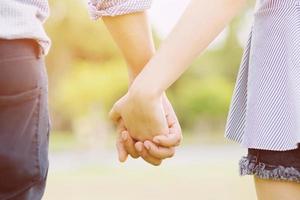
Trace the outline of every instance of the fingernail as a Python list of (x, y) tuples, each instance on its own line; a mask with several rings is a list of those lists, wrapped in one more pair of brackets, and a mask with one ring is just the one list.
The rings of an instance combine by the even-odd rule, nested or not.
[(159, 139), (155, 138), (154, 137), (153, 141), (158, 144), (159, 143), (160, 143)]
[(123, 163), (126, 161), (127, 157), (126, 155), (122, 154), (120, 154), (119, 156), (119, 160), (122, 164)]
[(122, 161), (122, 159), (119, 155), (118, 159), (120, 163), (124, 163)]
[(122, 162), (122, 158), (120, 154), (119, 153), (118, 158), (119, 162)]
[(148, 150), (150, 150), (151, 147), (150, 147), (149, 143), (145, 142), (147, 143), (144, 143), (145, 148)]
[(122, 132), (122, 137), (123, 141), (126, 141), (128, 137), (127, 133), (126, 132)]
[(142, 145), (138, 145), (137, 144), (136, 149), (138, 152), (142, 152), (142, 147), (143, 149)]

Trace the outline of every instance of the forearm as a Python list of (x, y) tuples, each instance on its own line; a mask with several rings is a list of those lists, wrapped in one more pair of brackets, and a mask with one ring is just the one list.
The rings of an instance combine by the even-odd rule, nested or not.
[(135, 13), (112, 17), (103, 17), (103, 21), (111, 34), (114, 40), (120, 49), (127, 63), (129, 72), (129, 78), (131, 82), (137, 76), (147, 63), (152, 57), (155, 51), (154, 43), (150, 26), (145, 12), (139, 12)]
[(135, 80), (133, 84), (135, 92), (145, 91), (149, 94), (160, 94), (168, 88), (172, 83), (178, 79), (181, 74), (185, 71), (196, 56), (203, 52), (203, 51), (224, 28), (235, 15), (240, 11), (246, 0), (212, 0), (208, 1), (204, 0), (192, 0), (181, 18), (171, 33), (161, 46), (153, 58)]

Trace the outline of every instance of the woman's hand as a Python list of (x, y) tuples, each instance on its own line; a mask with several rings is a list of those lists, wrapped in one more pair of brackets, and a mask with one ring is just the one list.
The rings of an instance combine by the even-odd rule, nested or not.
[(125, 127), (126, 127), (132, 138), (138, 141), (152, 140), (154, 136), (161, 134), (167, 134), (169, 131), (167, 122), (166, 118), (166, 114), (163, 108), (163, 95), (155, 96), (148, 96), (145, 94), (132, 92), (130, 91), (118, 101), (114, 105), (110, 113), (110, 117), (113, 122), (118, 123), (120, 119), (123, 119)]
[(165, 95), (163, 95), (163, 109), (166, 114), (166, 118), (168, 125), (169, 130), (167, 134), (161, 135), (153, 138), (155, 142), (148, 140), (144, 142), (134, 140), (130, 135), (127, 130), (122, 119), (118, 121), (117, 129), (119, 134), (116, 144), (120, 161), (125, 162), (129, 154), (132, 158), (137, 158), (141, 156), (145, 161), (153, 165), (157, 165), (161, 164), (162, 160), (171, 157), (175, 154), (175, 147), (180, 144), (182, 138), (182, 134), (180, 125), (176, 115), (171, 104)]

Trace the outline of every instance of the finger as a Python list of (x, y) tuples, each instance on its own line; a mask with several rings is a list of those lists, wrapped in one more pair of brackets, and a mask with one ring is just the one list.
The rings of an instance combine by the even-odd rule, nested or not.
[(117, 127), (117, 133), (120, 134), (124, 131), (128, 130), (127, 129), (125, 126), (124, 122), (121, 118), (118, 122)]
[(119, 123), (117, 122), (121, 119), (121, 115), (120, 115), (118, 107), (118, 103), (117, 103), (115, 104), (114, 104), (113, 108), (110, 110), (109, 115), (110, 120), (114, 122), (115, 123)]
[(123, 143), (121, 138), (120, 136), (117, 140), (116, 145), (118, 153), (119, 161), (121, 162), (125, 162), (127, 159), (128, 155), (127, 151), (126, 151)]
[(166, 117), (169, 128), (173, 127), (175, 125), (176, 121), (174, 118), (172, 118), (170, 114), (167, 114)]
[(116, 144), (117, 149), (118, 151), (119, 161), (121, 162), (125, 162), (127, 160), (128, 154), (128, 153), (125, 147), (122, 137), (121, 132), (122, 134), (122, 131), (126, 130), (126, 128), (123, 121), (124, 120), (120, 120), (117, 126), (118, 138)]
[(182, 137), (181, 130), (177, 128), (173, 127), (169, 129), (170, 131), (170, 133), (168, 134), (159, 135), (154, 137), (153, 140), (155, 143), (161, 146), (168, 147), (172, 147), (177, 146), (181, 143), (182, 139)]
[(121, 134), (125, 150), (132, 156), (130, 157), (137, 158), (140, 156), (135, 147), (135, 143), (133, 139), (130, 136), (128, 132), (129, 131), (123, 131)]
[(144, 160), (150, 164), (154, 165), (155, 166), (159, 166), (162, 162), (162, 160), (154, 157), (150, 155), (149, 154), (144, 146), (142, 142), (137, 142), (135, 145), (136, 148), (140, 155)]
[(169, 158), (174, 156), (175, 152), (175, 148), (173, 147), (165, 148), (167, 147), (158, 146), (153, 143), (150, 141), (145, 141), (144, 144), (145, 148), (147, 149), (149, 154), (154, 157), (160, 159), (164, 159)]

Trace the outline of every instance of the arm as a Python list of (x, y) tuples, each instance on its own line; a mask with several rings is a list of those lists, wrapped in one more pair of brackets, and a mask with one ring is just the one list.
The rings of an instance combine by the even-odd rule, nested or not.
[[(155, 55), (149, 62), (133, 82), (127, 94), (119, 101), (115, 105), (111, 111), (111, 116), (112, 120), (116, 120), (121, 116), (132, 122), (132, 126), (145, 126), (150, 122), (146, 119), (162, 119), (162, 112), (160, 106), (160, 98), (163, 93), (173, 82), (177, 80), (180, 76), (188, 67), (195, 57), (204, 51), (204, 50), (229, 22), (242, 8), (246, 0), (192, 0), (179, 21), (169, 36), (162, 44), (160, 48)], [(167, 135), (163, 135), (153, 136), (153, 141), (157, 144), (161, 144)]]
[[(230, 21), (242, 8), (245, 3), (245, 0), (192, 0), (181, 18), (169, 36), (162, 44), (156, 54), (141, 73), (135, 80), (131, 88), (131, 92), (135, 95), (141, 95), (145, 98), (145, 95), (154, 96), (162, 94), (173, 82), (177, 80), (180, 76), (188, 67), (190, 63), (194, 60), (196, 56), (203, 52), (205, 49)], [(148, 94), (144, 94), (146, 90)]]
[[(129, 74), (129, 79), (131, 83), (136, 76), (137, 76), (154, 54), (155, 50), (151, 29), (145, 12), (139, 12), (135, 13), (113, 17), (102, 17), (105, 24), (122, 53), (127, 63)], [(130, 136), (130, 134), (122, 132), (119, 137), (117, 144), (119, 154), (119, 158), (121, 161), (125, 161), (128, 153), (135, 158), (140, 154), (147, 162), (157, 165), (161, 163), (161, 159), (172, 156), (174, 153), (174, 147), (181, 139), (181, 131), (179, 123), (175, 113), (170, 103), (164, 93), (163, 97), (165, 110), (173, 120), (170, 121), (175, 121), (173, 130), (175, 138), (168, 138), (164, 144), (159, 147), (148, 141), (148, 147), (151, 147), (148, 152), (141, 144), (137, 144), (137, 149), (141, 149), (141, 153), (138, 153), (134, 147), (135, 141)], [(123, 122), (118, 123), (118, 132), (121, 133), (125, 127)], [(125, 137), (125, 141), (121, 139)]]
[[(145, 13), (135, 13), (131, 14), (113, 17), (105, 17), (104, 19), (105, 23), (112, 35), (114, 39), (120, 48), (124, 55), (130, 69), (133, 78), (135, 74), (139, 72), (150, 59), (154, 52), (154, 48), (151, 33)], [(150, 108), (145, 112), (149, 113), (144, 118), (140, 118), (141, 121), (148, 122), (146, 123), (136, 123), (137, 119), (133, 118), (129, 118), (125, 115), (121, 115), (115, 116), (116, 120), (123, 119), (124, 123), (130, 134), (135, 140), (144, 141), (147, 139), (152, 139), (154, 135), (156, 135), (164, 133), (168, 133), (168, 127), (164, 111), (162, 105), (162, 94), (157, 101), (160, 106), (155, 108), (155, 112), (152, 112), (152, 108)]]
[(120, 16), (112, 17), (103, 17), (103, 21), (111, 34), (114, 40), (120, 49), (128, 65), (129, 77), (131, 83), (134, 79), (144, 67), (154, 54), (155, 50), (154, 44), (153, 42), (151, 29), (145, 12), (139, 12)]

